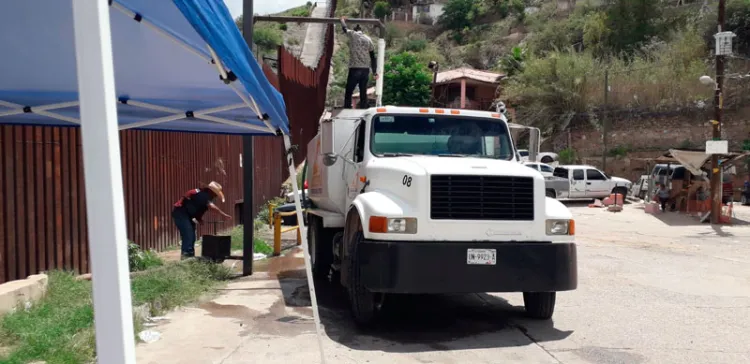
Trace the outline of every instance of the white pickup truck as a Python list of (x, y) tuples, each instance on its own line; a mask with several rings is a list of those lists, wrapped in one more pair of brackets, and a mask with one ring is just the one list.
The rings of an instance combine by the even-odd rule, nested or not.
[(626, 195), (632, 184), (629, 180), (618, 177), (612, 177), (592, 166), (584, 165), (567, 165), (554, 168), (553, 176), (568, 179), (570, 186), (567, 194), (561, 192), (558, 198), (577, 199), (588, 199), (603, 198), (608, 196), (613, 193), (618, 193)]

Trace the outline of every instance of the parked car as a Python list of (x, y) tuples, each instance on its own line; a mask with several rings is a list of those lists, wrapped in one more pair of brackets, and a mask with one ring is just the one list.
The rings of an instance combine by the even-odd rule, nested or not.
[(581, 199), (587, 199), (604, 198), (608, 196), (612, 193), (619, 193), (623, 195), (627, 194), (632, 185), (630, 181), (626, 179), (618, 177), (612, 177), (592, 166), (584, 165), (568, 165), (555, 168), (553, 176), (567, 179), (571, 183), (567, 196), (559, 196), (560, 198)]
[(531, 168), (538, 171), (545, 177), (549, 177), (553, 176), (554, 169), (555, 168), (545, 163), (529, 162), (524, 162), (523, 164), (530, 168)]
[[(531, 162), (539, 162), (548, 164), (559, 160), (559, 157), (557, 153), (547, 152), (541, 152), (537, 154), (537, 160)], [(519, 149), (518, 152), (519, 159), (523, 162), (529, 162), (529, 151), (525, 149)]]

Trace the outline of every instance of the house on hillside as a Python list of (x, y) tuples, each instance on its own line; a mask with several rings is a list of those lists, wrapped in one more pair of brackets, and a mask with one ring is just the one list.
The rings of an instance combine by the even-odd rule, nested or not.
[(434, 106), (459, 109), (485, 110), (486, 111), (491, 110), (496, 97), (496, 93), (501, 81), (506, 75), (498, 73), (467, 68), (458, 68), (458, 69), (443, 71), (437, 74), (434, 90)]
[[(438, 72), (434, 88), (434, 100), (432, 106), (459, 109), (467, 109), (488, 111), (493, 110), (493, 104), (496, 98), (496, 91), (505, 75), (498, 73), (467, 68), (460, 68), (456, 69)], [(375, 88), (371, 87), (366, 91), (371, 106), (374, 106), (375, 96)], [(359, 90), (355, 89), (352, 100), (354, 104), (349, 107), (355, 108), (359, 101)]]
[[(439, 18), (443, 13), (443, 8), (446, 1), (436, 0), (418, 0), (414, 2), (413, 7), (412, 13), (414, 22), (419, 23), (425, 24), (425, 21), (430, 21), (432, 25), (436, 24)], [(420, 21), (421, 18), (424, 21)]]

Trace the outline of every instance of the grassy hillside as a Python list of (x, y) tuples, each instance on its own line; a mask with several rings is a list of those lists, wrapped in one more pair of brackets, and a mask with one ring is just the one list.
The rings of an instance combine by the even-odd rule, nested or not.
[[(621, 0), (447, 0), (442, 18), (436, 26), (399, 22), (387, 22), (388, 55), (412, 51), (424, 65), (433, 60), (440, 62), (442, 70), (464, 65), (479, 69), (495, 70), (510, 75), (502, 89), (502, 97), (506, 103), (516, 106), (524, 122), (550, 128), (563, 126), (575, 119), (585, 119), (596, 124), (603, 114), (605, 93), (605, 70), (609, 77), (608, 109), (661, 111), (710, 106), (712, 89), (697, 82), (700, 75), (714, 75), (712, 34), (716, 32), (717, 16), (717, 0), (710, 0), (705, 8), (703, 0)], [(737, 58), (728, 59), (728, 73), (745, 75), (750, 69), (750, 61), (740, 57), (750, 57), (750, 0), (728, 0), (727, 27), (738, 35), (735, 39)], [(727, 81), (728, 96), (724, 102), (728, 106), (746, 101), (750, 83), (747, 79), (731, 79)], [(359, 16), (359, 0), (339, 0), (339, 15)], [(336, 56), (335, 73), (345, 75), (345, 51)], [(388, 6), (395, 7), (403, 1), (393, 0)]]

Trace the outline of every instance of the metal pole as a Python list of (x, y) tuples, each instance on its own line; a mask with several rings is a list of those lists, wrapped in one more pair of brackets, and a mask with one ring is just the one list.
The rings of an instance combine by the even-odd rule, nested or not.
[[(722, 92), (724, 80), (724, 56), (716, 55), (716, 86), (714, 98), (714, 120), (712, 120), (712, 140), (721, 140), (721, 126), (723, 99)], [(716, 153), (711, 156), (711, 165), (712, 172), (710, 181), (712, 198), (711, 211), (711, 224), (717, 224), (720, 222), (721, 206), (722, 199), (721, 176), (719, 162), (719, 157)], [(725, 24), (725, 0), (720, 0), (718, 14), (718, 33), (722, 32)]]
[(79, 92), (85, 187), (88, 205), (87, 211), (89, 247), (92, 275), (95, 337), (98, 363), (115, 364), (136, 364), (130, 277), (128, 269), (127, 238), (119, 138), (109, 5), (102, 1), (74, 0), (72, 6), (78, 88)]
[[(254, 204), (253, 195), (254, 156), (253, 149), (253, 136), (243, 136), (243, 152), (242, 156), (243, 166), (243, 227), (243, 276), (252, 275), (253, 271), (254, 239), (254, 223), (253, 208)], [(253, 39), (253, 18), (254, 14), (253, 5), (253, 0), (243, 0), (243, 23), (242, 25), (243, 37), (252, 51)]]
[(604, 109), (602, 121), (602, 140), (603, 144), (602, 159), (602, 171), (606, 172), (607, 157), (608, 147), (608, 128), (609, 128), (607, 116), (608, 108), (608, 97), (609, 85), (608, 70), (605, 70), (604, 81)]

